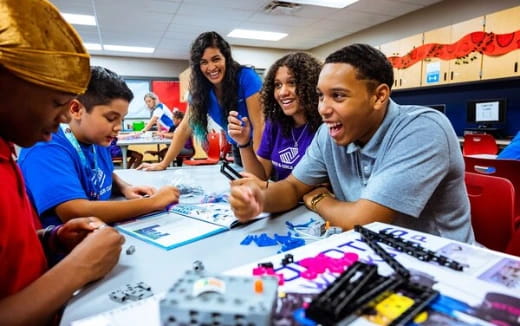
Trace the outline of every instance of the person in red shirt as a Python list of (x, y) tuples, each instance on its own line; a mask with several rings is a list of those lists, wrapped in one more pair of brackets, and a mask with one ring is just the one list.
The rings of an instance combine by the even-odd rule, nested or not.
[[(52, 133), (56, 131), (60, 123), (68, 121), (68, 103), (86, 89), (90, 75), (89, 58), (77, 34), (69, 24), (65, 22), (55, 7), (46, 0), (1, 0), (0, 6), (0, 108), (0, 325), (45, 325), (55, 320), (56, 313), (77, 290), (86, 284), (101, 278), (117, 264), (124, 239), (119, 233), (94, 217), (77, 218), (57, 227), (52, 226), (42, 230), (26, 193), (23, 179), (14, 158), (13, 144), (26, 147), (40, 141), (50, 140)], [(68, 254), (50, 269), (46, 257), (58, 253)]]

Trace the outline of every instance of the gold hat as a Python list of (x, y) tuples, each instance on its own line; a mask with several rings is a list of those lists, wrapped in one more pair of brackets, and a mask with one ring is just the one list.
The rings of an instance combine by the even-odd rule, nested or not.
[(0, 0), (0, 64), (17, 76), (32, 83), (68, 93), (81, 94), (86, 90), (90, 76), (90, 58), (78, 34), (62, 17), (56, 7), (46, 0)]

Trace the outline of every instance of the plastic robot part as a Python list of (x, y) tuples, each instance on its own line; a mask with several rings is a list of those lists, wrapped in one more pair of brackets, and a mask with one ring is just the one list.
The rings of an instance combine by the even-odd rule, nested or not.
[(110, 299), (119, 303), (123, 303), (129, 301), (136, 301), (152, 296), (153, 294), (149, 285), (143, 282), (139, 282), (134, 285), (128, 284), (123, 288), (113, 291), (108, 295)]
[(463, 271), (464, 265), (443, 255), (440, 255), (433, 251), (427, 249), (415, 242), (405, 240), (397, 236), (384, 231), (384, 230), (377, 233), (361, 226), (356, 226), (354, 229), (365, 237), (385, 244), (407, 254), (415, 257), (423, 261), (432, 261), (442, 266), (444, 266), (457, 271)]
[(233, 168), (230, 165), (226, 160), (222, 160), (221, 169), (220, 167), (220, 172), (230, 180), (232, 181), (238, 179), (243, 178), (241, 174)]
[(126, 250), (126, 254), (128, 255), (132, 255), (135, 251), (136, 250), (134, 245), (130, 245)]
[[(252, 277), (243, 277), (222, 275), (212, 276), (202, 275), (193, 271), (187, 271), (184, 276), (177, 280), (166, 294), (165, 298), (160, 301), (160, 311), (161, 325), (167, 326), (182, 325), (240, 325), (263, 326), (271, 325), (272, 316), (277, 298), (278, 279), (272, 276)], [(258, 281), (261, 281), (262, 292), (255, 291), (260, 287)], [(197, 291), (193, 291), (196, 286)], [(216, 286), (219, 290), (215, 291)]]
[[(359, 262), (353, 264), (328, 287), (314, 299), (306, 310), (306, 316), (319, 323), (325, 325), (337, 324), (346, 325), (365, 310), (380, 308), (383, 301), (389, 299), (396, 293), (405, 293), (408, 298), (407, 305), (402, 307), (397, 316), (393, 316), (389, 325), (394, 326), (407, 324), (421, 311), (439, 295), (438, 291), (433, 290), (430, 286), (425, 286), (410, 280), (410, 272), (382, 248), (376, 241), (379, 241), (380, 235), (357, 225), (355, 229), (375, 252), (396, 271), (395, 275), (390, 277), (382, 276), (377, 273), (377, 265), (370, 265)], [(312, 261), (307, 263), (309, 271), (318, 270), (318, 266), (313, 266)]]
[(193, 262), (193, 270), (196, 272), (200, 272), (204, 271), (204, 268), (205, 270), (203, 263), (199, 260), (197, 260)]
[(282, 260), (281, 263), (282, 266), (285, 266), (294, 262), (294, 258), (292, 254), (286, 254)]

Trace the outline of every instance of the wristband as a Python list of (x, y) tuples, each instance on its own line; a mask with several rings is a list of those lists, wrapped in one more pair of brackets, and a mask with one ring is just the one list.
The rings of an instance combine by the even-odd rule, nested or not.
[(317, 204), (322, 200), (327, 197), (333, 197), (333, 195), (331, 193), (327, 192), (323, 192), (316, 195), (311, 199), (311, 203), (310, 207), (312, 211), (317, 212)]
[(237, 147), (240, 148), (246, 148), (251, 146), (252, 144), (253, 143), (251, 137), (248, 142), (245, 144), (241, 145), (237, 143)]

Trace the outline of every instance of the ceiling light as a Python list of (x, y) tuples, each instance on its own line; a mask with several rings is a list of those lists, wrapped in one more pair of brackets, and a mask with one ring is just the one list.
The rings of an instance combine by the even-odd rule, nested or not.
[(310, 5), (327, 7), (336, 8), (345, 8), (345, 7), (358, 1), (359, 0), (283, 0), (286, 2), (301, 4), (306, 5)]
[(62, 15), (65, 19), (65, 20), (71, 24), (96, 26), (96, 20), (94, 16), (88, 15), (71, 14), (67, 13), (62, 13)]
[(264, 40), (273, 41), (277, 41), (287, 36), (289, 34), (283, 33), (271, 32), (251, 30), (239, 29), (235, 29), (226, 36), (230, 37), (241, 38), (251, 39)]
[(145, 47), (128, 46), (114, 45), (104, 45), (103, 48), (104, 50), (113, 51), (126, 52), (147, 53), (153, 53), (155, 50), (155, 48)]
[(83, 44), (87, 50), (102, 50), (102, 48), (101, 44), (95, 43), (83, 43)]

